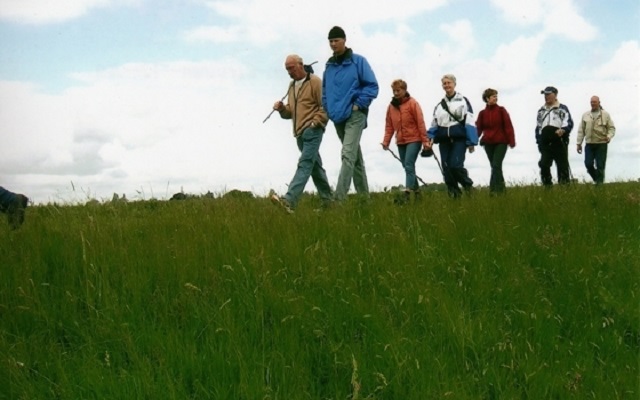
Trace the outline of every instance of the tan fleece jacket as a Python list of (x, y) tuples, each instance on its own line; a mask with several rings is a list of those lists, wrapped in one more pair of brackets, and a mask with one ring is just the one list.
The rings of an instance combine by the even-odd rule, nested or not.
[(293, 132), (296, 137), (302, 134), (304, 130), (310, 126), (312, 122), (317, 126), (324, 128), (326, 126), (328, 119), (327, 115), (322, 106), (322, 82), (320, 78), (313, 74), (308, 74), (296, 93), (295, 85), (292, 81), (289, 87), (287, 103), (283, 109), (279, 111), (280, 115), (283, 119), (293, 119)]

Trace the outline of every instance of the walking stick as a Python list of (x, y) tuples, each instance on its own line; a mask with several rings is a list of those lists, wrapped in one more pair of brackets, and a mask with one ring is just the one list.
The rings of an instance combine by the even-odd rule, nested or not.
[(565, 147), (565, 153), (567, 164), (568, 171), (569, 175), (570, 183), (573, 183), (574, 179), (570, 165), (569, 158), (569, 154), (568, 147), (569, 143), (567, 143)]
[[(277, 110), (273, 109), (271, 111), (263, 121), (264, 124), (271, 116), (271, 115)], [(288, 88), (286, 93), (285, 94), (281, 99), (280, 102), (285, 101), (283, 100), (287, 97), (289, 90), (289, 88)]]
[(434, 151), (432, 151), (434, 157), (437, 163), (442, 175), (444, 176), (444, 173), (442, 167), (438, 158)]
[[(389, 148), (385, 149), (390, 152), (393, 156), (395, 158), (402, 164), (402, 160)], [(426, 186), (428, 184), (425, 182), (416, 174), (416, 178), (424, 185)]]

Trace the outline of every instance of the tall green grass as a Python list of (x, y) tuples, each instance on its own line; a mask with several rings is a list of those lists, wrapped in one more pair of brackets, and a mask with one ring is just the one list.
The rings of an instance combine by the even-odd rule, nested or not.
[(287, 215), (264, 199), (202, 199), (166, 202), (154, 201), (63, 206), (45, 205), (29, 208), (25, 225), (18, 232), (0, 227), (0, 399), (586, 399), (637, 399), (639, 395), (640, 325), (640, 183), (628, 182), (595, 187), (588, 185), (552, 188), (514, 187), (503, 197), (491, 197), (483, 190), (455, 202), (442, 193), (429, 193), (418, 203), (395, 207), (390, 194), (376, 194), (369, 203), (353, 198), (343, 206), (316, 213), (317, 198), (305, 197), (294, 215)]

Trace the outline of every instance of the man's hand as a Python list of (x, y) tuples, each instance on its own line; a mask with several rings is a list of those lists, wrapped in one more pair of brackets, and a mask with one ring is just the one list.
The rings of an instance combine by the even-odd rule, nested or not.
[(359, 108), (355, 103), (352, 107), (353, 112), (354, 111), (358, 111), (359, 109)]
[(284, 103), (281, 101), (276, 101), (273, 106), (273, 109), (277, 111), (282, 111), (280, 110), (284, 109)]
[(576, 149), (578, 154), (582, 154), (582, 146), (581, 144), (577, 144), (577, 149)]

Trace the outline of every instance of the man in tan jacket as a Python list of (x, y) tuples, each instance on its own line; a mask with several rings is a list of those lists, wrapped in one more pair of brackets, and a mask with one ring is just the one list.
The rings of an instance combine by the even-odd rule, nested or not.
[(600, 100), (598, 96), (592, 96), (590, 100), (591, 110), (583, 114), (579, 126), (577, 138), (577, 152), (582, 155), (582, 145), (583, 139), (586, 143), (585, 148), (585, 165), (588, 172), (596, 184), (601, 184), (604, 182), (606, 161), (607, 157), (608, 144), (615, 135), (615, 125), (608, 112), (603, 109), (600, 104)]
[(280, 205), (291, 214), (296, 207), (310, 176), (311, 177), (324, 204), (327, 205), (331, 202), (332, 194), (326, 173), (323, 167), (319, 151), (328, 118), (322, 106), (322, 82), (320, 78), (305, 69), (303, 61), (299, 55), (288, 55), (285, 61), (285, 68), (292, 80), (289, 86), (286, 106), (282, 101), (276, 101), (273, 106), (274, 110), (278, 111), (283, 119), (291, 119), (293, 124), (293, 133), (301, 153), (298, 163), (297, 169), (285, 195), (281, 198), (272, 190), (269, 195), (270, 199), (275, 203)]

